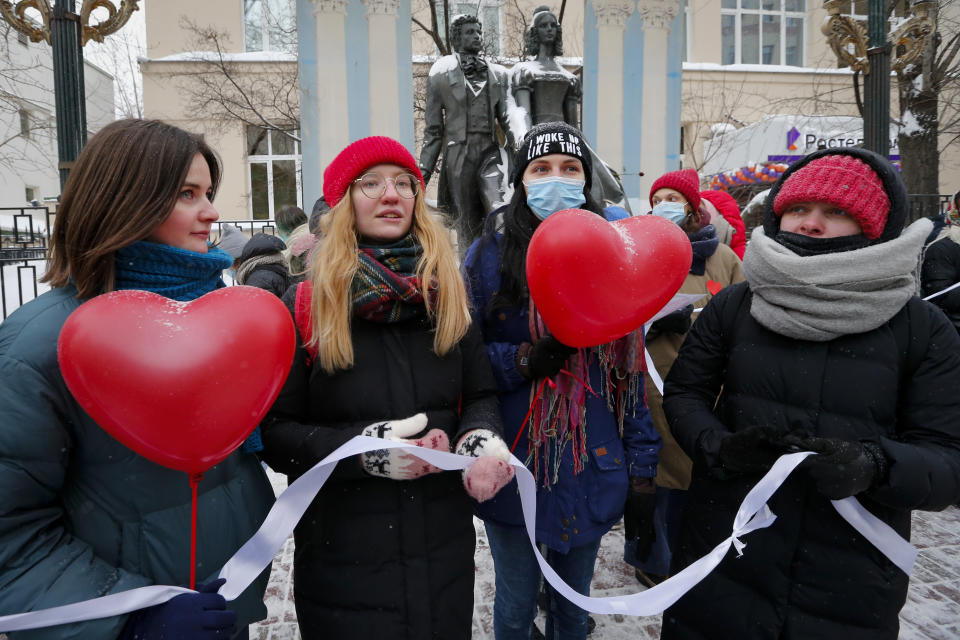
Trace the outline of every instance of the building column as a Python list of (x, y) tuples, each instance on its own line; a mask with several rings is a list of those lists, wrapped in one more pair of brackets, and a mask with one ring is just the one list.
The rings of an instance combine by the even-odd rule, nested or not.
[[(347, 102), (347, 67), (345, 29), (345, 20), (348, 0), (311, 0), (314, 5), (315, 39), (318, 61), (316, 68), (317, 141), (319, 166), (322, 171), (349, 142), (349, 112)], [(319, 60), (321, 51), (324, 61)]]
[(363, 0), (366, 10), (368, 26), (370, 120), (370, 130), (372, 135), (384, 135), (396, 139), (400, 138), (399, 113), (399, 67), (397, 53), (397, 18), (401, 0)]
[(597, 78), (598, 111), (602, 116), (598, 117), (596, 139), (592, 141), (599, 156), (617, 172), (622, 172), (624, 168), (623, 156), (624, 114), (623, 102), (624, 90), (623, 86), (624, 72), (624, 37), (627, 21), (633, 12), (634, 0), (594, 0), (594, 12), (596, 17), (598, 37)]
[[(644, 175), (640, 182), (640, 193), (645, 195), (654, 181), (669, 170), (667, 164), (669, 134), (667, 127), (670, 104), (668, 89), (668, 55), (670, 51), (668, 40), (671, 23), (680, 9), (678, 0), (638, 0), (638, 10), (643, 20), (644, 43), (643, 66), (643, 107), (641, 119), (641, 128), (643, 137), (642, 158)], [(674, 108), (681, 108), (678, 103)]]

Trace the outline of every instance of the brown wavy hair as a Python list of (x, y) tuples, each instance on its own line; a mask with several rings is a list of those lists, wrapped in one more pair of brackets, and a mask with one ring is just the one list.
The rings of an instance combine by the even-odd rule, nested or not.
[(114, 255), (117, 250), (146, 238), (164, 222), (173, 209), (194, 157), (199, 153), (208, 163), (214, 195), (222, 174), (220, 162), (214, 151), (198, 136), (158, 120), (125, 119), (108, 124), (91, 138), (79, 156), (65, 185), (52, 232), (48, 268), (42, 279), (53, 287), (64, 287), (72, 281), (78, 289), (78, 297), (83, 299), (114, 290)]

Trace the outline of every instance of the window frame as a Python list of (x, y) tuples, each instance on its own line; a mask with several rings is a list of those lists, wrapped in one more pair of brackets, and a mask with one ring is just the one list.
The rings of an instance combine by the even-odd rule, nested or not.
[[(809, 0), (803, 0), (804, 6), (803, 11), (787, 11), (785, 7), (787, 0), (778, 0), (780, 8), (776, 10), (763, 9), (763, 0), (757, 0), (758, 9), (746, 9), (742, 7), (743, 0), (735, 0), (737, 8), (725, 8), (721, 5), (720, 13), (721, 17), (721, 64), (725, 66), (741, 64), (754, 64), (766, 66), (792, 66), (805, 67), (807, 63), (808, 48), (807, 43), (807, 31), (809, 27)], [(779, 63), (763, 63), (763, 20), (765, 16), (776, 16), (779, 21)], [(742, 32), (743, 28), (742, 19), (744, 15), (756, 16), (759, 30), (758, 55), (758, 62), (743, 62)], [(788, 19), (798, 19), (802, 21), (800, 40), (802, 47), (799, 65), (790, 64), (786, 63), (787, 53), (787, 35), (786, 31)], [(724, 49), (722, 32), (724, 16), (734, 16), (734, 62), (728, 63), (723, 60)], [(851, 0), (851, 8), (856, 0)]]
[[(504, 21), (503, 14), (503, 0), (481, 0), (475, 1), (465, 0), (459, 0), (450, 4), (454, 11), (452, 16), (465, 15), (472, 15), (477, 17), (483, 27), (483, 41), (484, 45), (483, 54), (490, 58), (499, 58), (503, 56), (504, 37), (503, 32)], [(484, 10), (494, 8), (496, 11), (498, 28), (496, 42), (496, 52), (487, 49), (491, 43), (487, 40), (488, 26), (484, 18)], [(438, 28), (442, 34), (445, 30), (442, 19), (442, 0), (435, 0), (438, 18)], [(465, 13), (456, 11), (457, 7), (463, 5), (468, 5), (472, 8), (469, 13)], [(450, 52), (455, 53), (452, 43), (447, 42)], [(439, 52), (434, 44), (435, 55)]]
[[(274, 197), (274, 181), (273, 162), (294, 160), (296, 185), (297, 206), (303, 209), (302, 164), (302, 152), (301, 143), (291, 138), (296, 153), (290, 154), (273, 154), (273, 130), (267, 130), (266, 142), (267, 146), (267, 154), (247, 154), (246, 167), (247, 165), (246, 177), (248, 193), (248, 215), (250, 220), (274, 220), (276, 211)], [(252, 164), (265, 164), (267, 171), (267, 196), (268, 214), (267, 218), (255, 218), (253, 209), (254, 199), (251, 169)], [(249, 152), (249, 139), (248, 128), (257, 125), (245, 125), (244, 130), (245, 151)], [(284, 135), (279, 131), (276, 135)], [(256, 128), (264, 130), (261, 126)]]
[[(296, 25), (296, 5), (295, 0), (255, 0), (260, 5), (260, 21), (259, 30), (261, 46), (257, 48), (250, 48), (247, 35), (248, 23), (247, 13), (249, 0), (244, 0), (242, 22), (243, 44), (245, 52), (266, 52), (297, 53), (296, 40), (297, 36)], [(293, 36), (293, 51), (288, 51), (287, 48), (271, 46), (270, 14), (271, 15), (270, 3), (286, 2), (289, 6), (290, 15), (294, 22), (290, 26)]]

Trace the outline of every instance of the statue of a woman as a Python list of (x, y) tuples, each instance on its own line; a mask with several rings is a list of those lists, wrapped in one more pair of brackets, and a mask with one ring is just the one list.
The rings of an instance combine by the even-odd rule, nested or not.
[[(582, 95), (580, 79), (562, 67), (555, 59), (562, 54), (562, 29), (556, 17), (547, 6), (540, 6), (534, 12), (530, 26), (525, 35), (525, 53), (536, 58), (516, 63), (511, 72), (511, 85), (515, 103), (522, 111), (525, 127), (522, 132), (515, 132), (515, 140), (519, 141), (531, 126), (546, 122), (563, 121), (580, 129), (579, 107)], [(630, 207), (618, 175), (590, 149), (593, 175), (591, 193), (598, 202), (622, 206), (629, 211)]]
[(555, 57), (562, 55), (562, 32), (556, 16), (544, 5), (535, 10), (530, 26), (525, 35), (525, 53), (536, 58), (517, 63), (512, 70), (512, 85), (516, 105), (525, 110), (525, 123), (527, 128), (543, 122), (564, 121), (579, 129), (578, 108), (582, 93), (579, 79), (556, 62)]

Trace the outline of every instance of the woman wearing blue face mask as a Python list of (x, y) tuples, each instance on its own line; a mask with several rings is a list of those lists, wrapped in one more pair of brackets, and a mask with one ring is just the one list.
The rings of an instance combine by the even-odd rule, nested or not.
[[(623, 516), (630, 486), (646, 487), (651, 494), (660, 442), (644, 404), (641, 383), (642, 340), (638, 331), (616, 342), (591, 349), (573, 349), (550, 336), (528, 294), (525, 270), (526, 250), (532, 235), (541, 221), (562, 209), (583, 208), (612, 220), (628, 216), (621, 208), (602, 209), (590, 196), (590, 154), (581, 132), (562, 122), (537, 125), (526, 135), (515, 157), (513, 181), (515, 191), (511, 203), (488, 216), (486, 233), (469, 248), (463, 261), (475, 320), (481, 330), (498, 384), (505, 439), (517, 457), (526, 461), (537, 480), (536, 540), (546, 550), (547, 561), (572, 588), (588, 595), (601, 537)], [(517, 486), (515, 480), (493, 499), (477, 505), (476, 512), (484, 520), (496, 571), (494, 627), (496, 640), (531, 639), (541, 573), (522, 522)], [(587, 635), (588, 614), (549, 589), (546, 637), (582, 640)], [(634, 509), (633, 521), (652, 532), (652, 499), (648, 509)]]
[[(666, 173), (655, 181), (650, 192), (651, 213), (674, 222), (686, 232), (693, 248), (693, 262), (679, 293), (704, 294), (694, 305), (700, 309), (722, 288), (744, 279), (739, 258), (729, 247), (719, 241), (716, 230), (701, 205), (700, 178), (694, 169)], [(646, 396), (654, 422), (664, 442), (656, 479), (655, 540), (647, 555), (646, 549), (627, 546), (624, 559), (636, 567), (636, 578), (648, 587), (660, 582), (668, 575), (674, 541), (691, 476), (692, 463), (673, 438), (663, 412), (661, 393), (648, 374), (646, 378)], [(646, 344), (661, 379), (665, 379), (696, 316), (693, 304), (652, 323), (646, 335)]]

